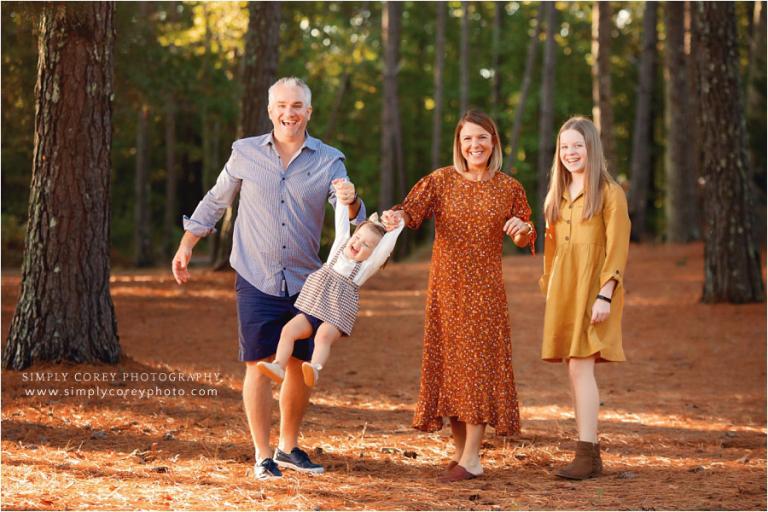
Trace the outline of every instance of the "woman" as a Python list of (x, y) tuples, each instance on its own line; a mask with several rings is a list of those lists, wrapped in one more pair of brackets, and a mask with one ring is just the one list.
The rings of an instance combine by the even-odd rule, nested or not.
[(512, 237), (518, 247), (530, 246), (532, 251), (536, 233), (529, 220), (531, 211), (523, 188), (517, 180), (501, 172), (502, 155), (497, 127), (485, 113), (470, 110), (457, 123), (453, 143), (453, 166), (438, 169), (420, 180), (412, 189), (403, 203), (384, 213), (383, 220), (394, 227), (402, 218), (410, 229), (416, 229), (429, 217), (435, 217), (435, 236), (426, 305), (424, 343), (419, 396), (413, 423), (414, 428), (429, 432), (440, 430), (446, 417), (450, 420), (455, 451), (446, 471), (439, 479), (448, 482), (474, 478), (483, 473), (479, 452), (486, 425), (494, 426), (497, 434), (508, 435), (519, 433), (519, 414), (512, 366), (510, 330), (502, 272), (502, 244), (505, 233)]
[(600, 400), (594, 371), (596, 362), (625, 360), (621, 336), (621, 319), (623, 304), (623, 279), (629, 247), (630, 223), (625, 194), (608, 172), (597, 129), (588, 118), (575, 117), (568, 120), (559, 131), (552, 167), (550, 184), (544, 207), (547, 224), (544, 273), (540, 281), (541, 290), (547, 294), (542, 349), (542, 359), (554, 362), (567, 361), (579, 438), (574, 461), (555, 472), (558, 477), (580, 480), (597, 476), (603, 471), (597, 434), (598, 415)]

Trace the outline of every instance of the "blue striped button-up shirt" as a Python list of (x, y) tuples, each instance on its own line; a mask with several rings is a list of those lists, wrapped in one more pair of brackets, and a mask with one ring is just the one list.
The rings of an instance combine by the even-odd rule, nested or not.
[[(233, 233), (233, 241), (230, 264), (239, 274), (260, 291), (274, 296), (293, 295), (299, 292), (307, 276), (322, 265), (318, 255), (326, 199), (335, 207), (336, 199), (331, 183), (334, 179), (347, 177), (343, 153), (308, 135), (301, 149), (285, 169), (282, 165), (270, 133), (262, 136), (241, 139), (234, 142), (231, 155), (215, 184), (198, 205), (191, 217), (184, 217), (184, 229), (201, 238), (215, 231), (214, 226), (240, 192), (240, 200)], [(366, 215), (362, 202), (355, 223), (364, 220)]]

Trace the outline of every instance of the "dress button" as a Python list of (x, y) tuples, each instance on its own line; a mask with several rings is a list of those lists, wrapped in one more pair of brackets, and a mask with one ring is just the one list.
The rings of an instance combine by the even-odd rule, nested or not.
[(281, 247), (284, 249), (286, 249), (286, 246), (284, 245)]
[(569, 220), (566, 221), (567, 224), (571, 224), (571, 221)]
[(282, 200), (281, 199), (281, 203), (284, 203), (286, 201)]
[(569, 204), (568, 209), (572, 209), (572, 205), (570, 205)]
[(282, 226), (285, 226), (285, 223), (282, 223)]
[(568, 241), (569, 241), (569, 236), (565, 236), (565, 240)]

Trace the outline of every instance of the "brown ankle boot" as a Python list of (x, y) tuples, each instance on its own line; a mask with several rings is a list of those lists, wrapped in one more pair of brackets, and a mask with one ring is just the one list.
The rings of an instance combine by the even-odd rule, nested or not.
[(576, 451), (574, 459), (571, 463), (561, 468), (556, 472), (556, 476), (569, 479), (581, 480), (597, 476), (602, 473), (602, 461), (600, 455), (600, 448), (599, 443), (594, 443), (578, 441), (576, 447)]

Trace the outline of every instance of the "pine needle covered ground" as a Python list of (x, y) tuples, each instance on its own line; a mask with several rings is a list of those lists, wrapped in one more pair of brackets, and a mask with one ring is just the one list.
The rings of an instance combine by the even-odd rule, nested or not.
[[(243, 368), (237, 360), (233, 275), (196, 270), (188, 287), (178, 288), (167, 271), (116, 273), (111, 282), (125, 358), (118, 366), (37, 364), (26, 371), (2, 373), (2, 509), (267, 509), (402, 509), (406, 510), (613, 509), (766, 509), (766, 305), (704, 305), (700, 303), (702, 246), (632, 246), (628, 271), (624, 334), (628, 364), (598, 366), (602, 402), (601, 429), (606, 475), (580, 484), (551, 477), (553, 468), (569, 460), (575, 428), (564, 365), (542, 363), (538, 358), (544, 304), (536, 286), (542, 257), (511, 256), (504, 260), (513, 334), (514, 359), (524, 433), (516, 439), (487, 435), (483, 448), (484, 477), (452, 486), (434, 481), (449, 457), (449, 429), (429, 436), (409, 428), (418, 387), (423, 315), (428, 263), (391, 264), (362, 289), (361, 316), (353, 337), (339, 342), (313, 396), (303, 429), (302, 446), (328, 470), (323, 476), (309, 476), (287, 471), (284, 479), (263, 483), (252, 480), (253, 453), (240, 399)], [(3, 341), (18, 297), (19, 277), (6, 274), (2, 280)]]

